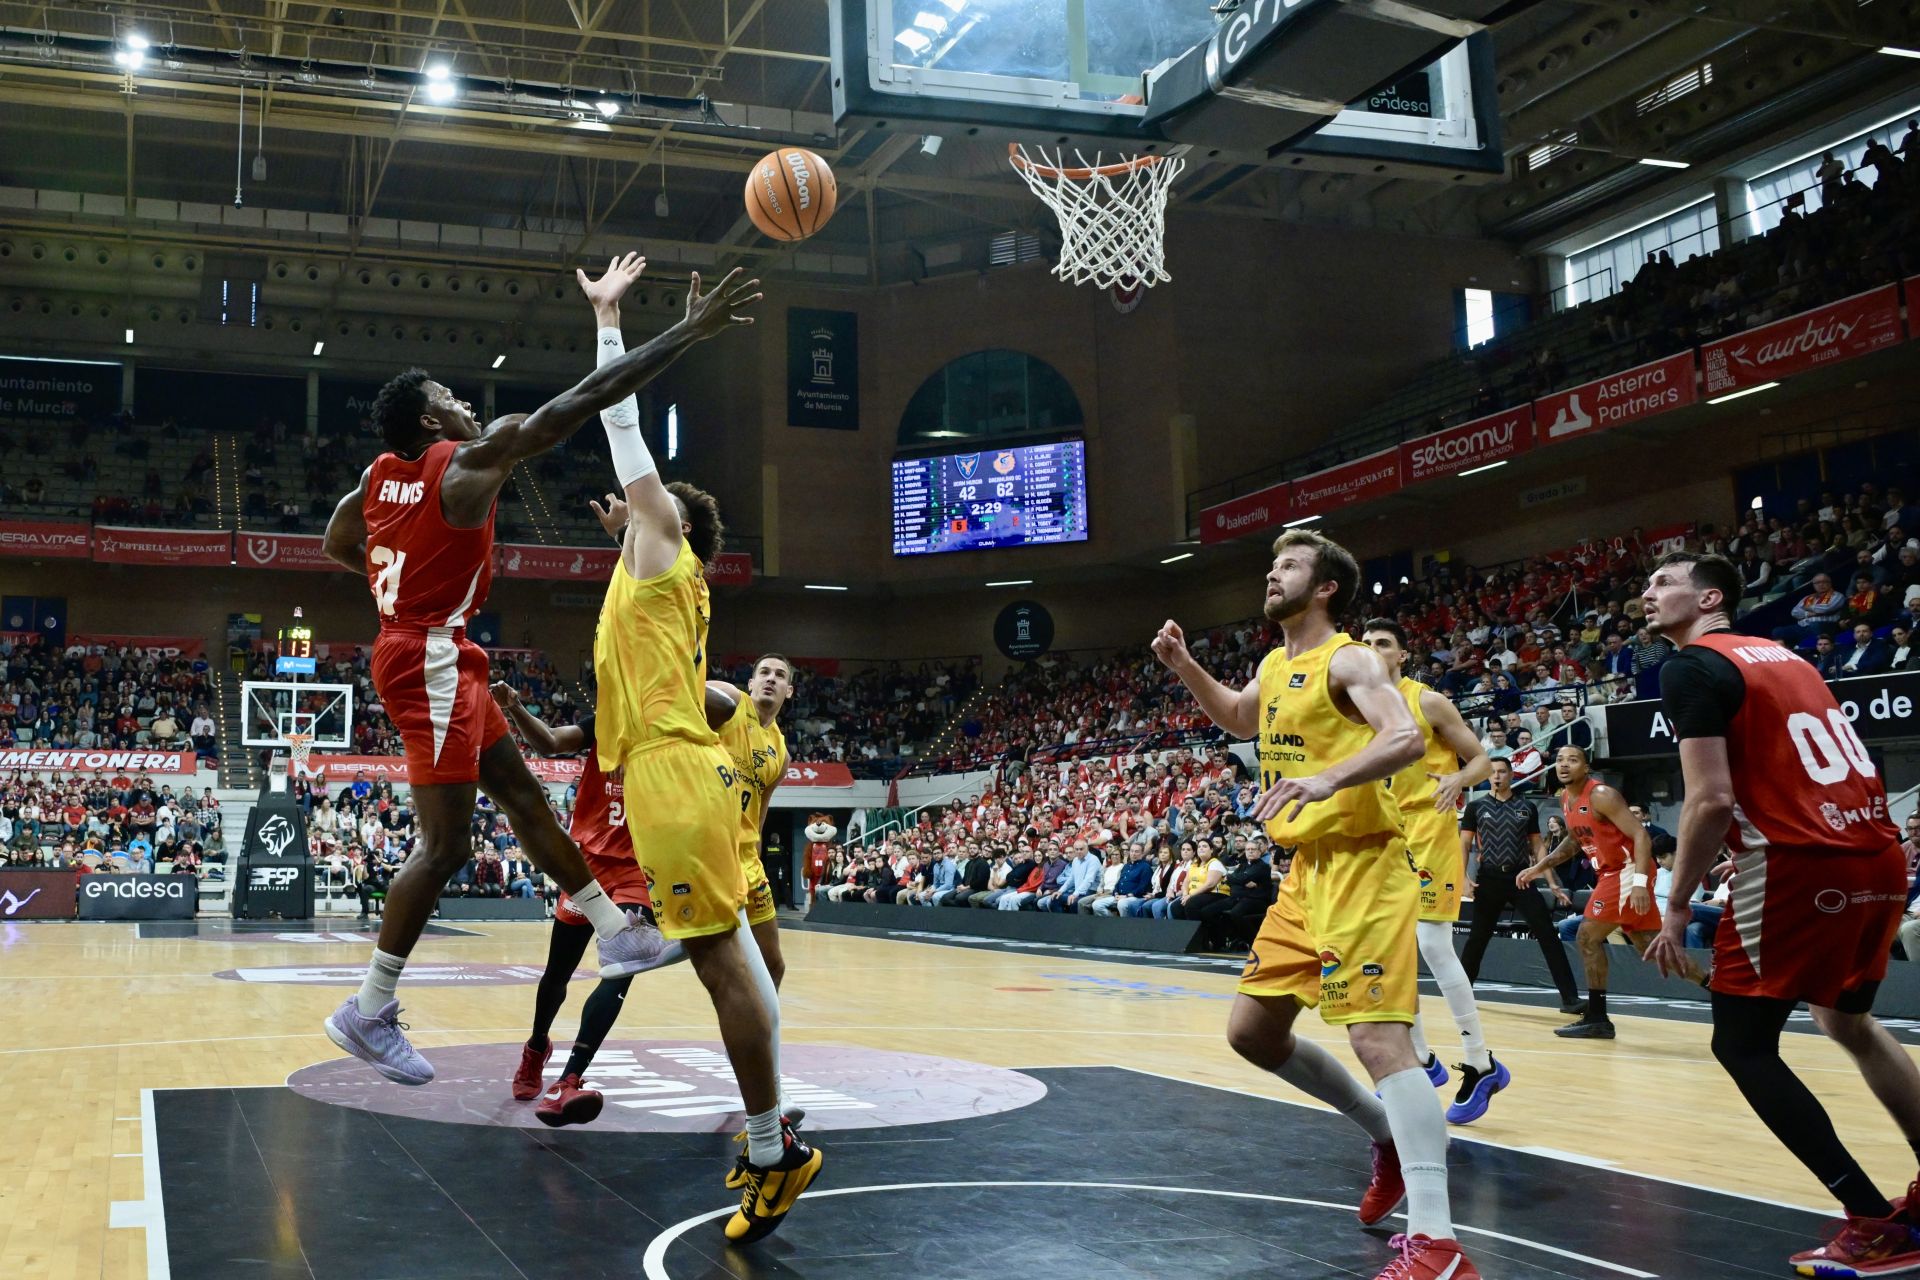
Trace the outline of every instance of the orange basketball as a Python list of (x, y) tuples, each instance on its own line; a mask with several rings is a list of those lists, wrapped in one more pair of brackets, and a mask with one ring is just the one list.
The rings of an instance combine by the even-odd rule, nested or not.
[(837, 205), (837, 186), (831, 170), (818, 154), (802, 148), (782, 148), (763, 157), (749, 173), (744, 192), (746, 211), (757, 228), (769, 238), (784, 241), (803, 240), (818, 231), (831, 218)]

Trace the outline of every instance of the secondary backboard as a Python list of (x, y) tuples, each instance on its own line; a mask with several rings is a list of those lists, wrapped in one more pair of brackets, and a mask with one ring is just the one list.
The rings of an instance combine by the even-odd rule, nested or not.
[(1491, 49), (1481, 25), (1501, 0), (1032, 0), (830, 0), (835, 113), (841, 126), (977, 138), (994, 141), (1082, 142), (1112, 151), (1159, 152), (1184, 144), (1202, 157), (1257, 162), (1285, 153), (1318, 154), (1492, 174), (1503, 170), (1494, 102)]
[(248, 746), (284, 746), (290, 734), (310, 735), (312, 750), (348, 749), (351, 744), (353, 685), (313, 682), (248, 680), (242, 683), (242, 744)]

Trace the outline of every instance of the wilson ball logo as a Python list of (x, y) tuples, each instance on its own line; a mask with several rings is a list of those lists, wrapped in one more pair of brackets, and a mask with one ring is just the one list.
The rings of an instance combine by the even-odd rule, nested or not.
[(792, 175), (799, 210), (809, 209), (812, 205), (812, 189), (813, 173), (807, 161), (807, 152), (795, 150), (784, 153), (783, 158)]

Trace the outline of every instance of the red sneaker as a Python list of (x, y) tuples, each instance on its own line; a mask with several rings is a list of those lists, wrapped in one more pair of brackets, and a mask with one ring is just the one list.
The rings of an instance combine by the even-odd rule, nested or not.
[(1389, 1244), (1400, 1251), (1400, 1256), (1388, 1264), (1375, 1280), (1482, 1280), (1482, 1275), (1454, 1239), (1432, 1239), (1424, 1235), (1394, 1235)]
[(581, 1076), (569, 1074), (563, 1076), (548, 1089), (535, 1109), (536, 1118), (550, 1127), (589, 1123), (599, 1115), (603, 1106), (603, 1095), (599, 1092), (582, 1088)]
[(1849, 1217), (1833, 1225), (1828, 1241), (1820, 1246), (1793, 1255), (1788, 1261), (1799, 1275), (1814, 1277), (1877, 1277), (1920, 1271), (1920, 1236), (1904, 1217), (1882, 1220)]
[(1359, 1220), (1364, 1225), (1371, 1226), (1386, 1218), (1405, 1198), (1405, 1187), (1396, 1150), (1392, 1144), (1375, 1143), (1372, 1147), (1372, 1177), (1358, 1209)]
[(544, 1087), (543, 1070), (553, 1052), (552, 1042), (548, 1037), (544, 1049), (536, 1050), (531, 1040), (523, 1046), (520, 1062), (512, 1081), (512, 1095), (515, 1100), (528, 1101), (540, 1096)]

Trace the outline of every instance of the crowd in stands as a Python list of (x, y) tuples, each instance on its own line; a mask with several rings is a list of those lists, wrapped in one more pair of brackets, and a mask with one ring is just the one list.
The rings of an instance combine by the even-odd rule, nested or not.
[(90, 774), (50, 778), (23, 771), (0, 775), (0, 843), (6, 866), (70, 868), (83, 871), (197, 873), (205, 863), (224, 863), (226, 851), (219, 803), (209, 787), (196, 796), (190, 786), (156, 785), (151, 776)]
[[(844, 674), (826, 674), (803, 658), (794, 662), (794, 689), (782, 722), (792, 760), (845, 762), (856, 777), (891, 777), (920, 757), (929, 743), (981, 687), (980, 659), (972, 657), (909, 663), (879, 663)], [(709, 675), (744, 688), (752, 669), (753, 657), (727, 661)]]
[(218, 759), (218, 734), (212, 711), (215, 698), (205, 658), (168, 657), (134, 649), (72, 644), (60, 648), (37, 632), (0, 634), (0, 747), (83, 749), (150, 747), (156, 749), (191, 750), (210, 762)]

